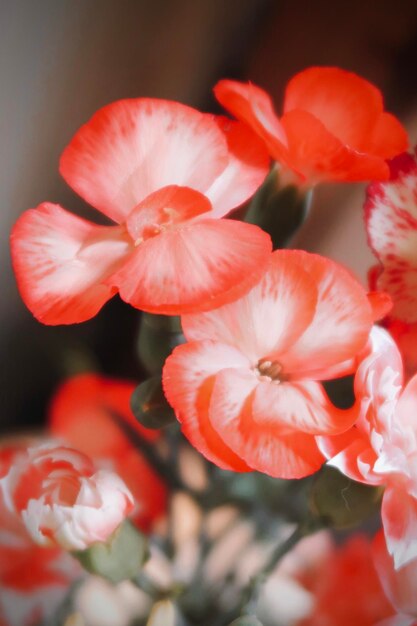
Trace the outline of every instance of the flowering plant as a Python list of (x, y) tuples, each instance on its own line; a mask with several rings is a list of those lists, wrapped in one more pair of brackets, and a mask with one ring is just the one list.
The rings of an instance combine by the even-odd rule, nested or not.
[[(113, 224), (95, 225), (49, 202), (23, 213), (11, 232), (12, 259), (21, 296), (37, 320), (47, 324), (71, 324), (91, 319), (114, 294), (141, 311), (138, 354), (148, 378), (137, 384), (85, 372), (64, 381), (50, 402), (48, 442), (19, 440), (0, 449), (0, 624), (59, 624), (172, 626), (206, 624), (218, 626), (409, 625), (417, 624), (417, 473), (417, 334), (417, 164), (407, 149), (407, 134), (398, 119), (384, 111), (381, 92), (366, 80), (337, 68), (313, 67), (297, 74), (286, 87), (282, 117), (276, 116), (270, 96), (256, 85), (222, 79), (214, 89), (218, 101), (239, 121), (200, 112), (175, 102), (145, 98), (118, 101), (101, 109), (76, 134), (63, 153), (59, 169), (68, 184)], [(368, 239), (379, 265), (370, 269), (369, 291), (345, 268), (329, 258), (291, 248), (291, 239), (306, 217), (313, 187), (330, 181), (369, 182), (364, 211)], [(336, 546), (333, 538), (346, 529), (362, 531)], [(25, 611), (14, 611), (12, 599), (15, 593), (25, 596)], [(340, 602), (348, 585), (356, 601)], [(376, 525), (381, 528), (373, 539), (363, 535)], [(58, 585), (54, 603), (48, 597)]]

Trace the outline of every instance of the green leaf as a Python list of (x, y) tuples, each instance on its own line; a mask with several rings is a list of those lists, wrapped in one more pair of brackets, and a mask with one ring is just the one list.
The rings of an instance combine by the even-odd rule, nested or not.
[(140, 423), (147, 428), (158, 429), (169, 425), (176, 422), (174, 411), (168, 403), (164, 395), (160, 376), (155, 376), (145, 381), (139, 385), (132, 394), (130, 403), (133, 414)]
[(247, 211), (244, 221), (257, 225), (270, 234), (274, 249), (286, 247), (297, 230), (305, 220), (311, 200), (311, 191), (306, 192), (295, 185), (280, 186), (279, 172), (273, 168), (262, 186), (255, 195)]
[(166, 359), (175, 347), (185, 342), (185, 339), (181, 329), (180, 318), (176, 316), (168, 316), (143, 313), (141, 317), (137, 342), (137, 352), (140, 362), (150, 374), (157, 374), (161, 372)]
[(315, 516), (322, 520), (323, 524), (339, 529), (354, 527), (362, 522), (378, 510), (380, 501), (381, 493), (380, 489), (351, 480), (333, 468), (326, 466), (318, 474), (313, 484), (310, 499), (310, 509)]
[(103, 543), (99, 542), (92, 544), (87, 550), (72, 552), (73, 556), (77, 559), (88, 572), (105, 578), (115, 584), (124, 580), (134, 578), (140, 570), (148, 557), (147, 539), (128, 521), (125, 521), (112, 535), (107, 542)]

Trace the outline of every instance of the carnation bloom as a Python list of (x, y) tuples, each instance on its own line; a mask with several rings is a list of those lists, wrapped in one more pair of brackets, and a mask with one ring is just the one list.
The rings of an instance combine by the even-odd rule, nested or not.
[(412, 324), (408, 324), (395, 319), (389, 318), (384, 325), (395, 340), (400, 351), (404, 365), (407, 379), (409, 378), (417, 372), (417, 323)]
[[(0, 625), (5, 626), (33, 626), (49, 616), (61, 602), (73, 580), (81, 574), (78, 564), (57, 546), (47, 548), (37, 546), (28, 534), (21, 518), (9, 511), (4, 500), (4, 494), (0, 489)], [(0, 447), (0, 478), (5, 475), (24, 450), (23, 442), (16, 442)]]
[(137, 448), (132, 443), (127, 433), (123, 432), (124, 426), (147, 445), (155, 444), (160, 437), (159, 431), (145, 429), (134, 417), (130, 408), (130, 399), (135, 387), (135, 383), (103, 377), (92, 373), (88, 373), (69, 378), (59, 387), (52, 400), (49, 413), (49, 426), (52, 434), (92, 458), (96, 464), (106, 468), (111, 467), (124, 481), (134, 496), (135, 504), (131, 519), (142, 531), (148, 532), (157, 521), (165, 514), (167, 505), (167, 490), (165, 485)]
[(405, 130), (396, 118), (383, 110), (383, 100), (380, 91), (369, 82), (352, 73), (333, 67), (311, 67), (295, 75), (288, 83), (285, 92), (282, 118), (276, 116), (271, 99), (265, 91), (251, 83), (247, 84), (229, 80), (221, 80), (214, 89), (217, 99), (233, 115), (250, 126), (264, 142), (270, 154), (284, 169), (292, 171), (298, 181), (310, 186), (323, 181), (351, 181), (384, 180), (388, 178), (389, 172), (385, 159), (392, 157), (407, 149), (408, 142)]
[(353, 479), (373, 485), (385, 486), (382, 504), (382, 518), (389, 552), (393, 557), (397, 570), (417, 558), (417, 468), (416, 464), (417, 446), (417, 429), (415, 418), (417, 411), (417, 375), (402, 389), (403, 375), (401, 357), (394, 342), (386, 331), (375, 327), (372, 332), (371, 350), (358, 368), (355, 378), (355, 393), (357, 400), (358, 421), (349, 431), (337, 437), (320, 439), (320, 446), (332, 465)]
[(33, 541), (42, 546), (60, 546), (67, 550), (84, 550), (94, 542), (105, 542), (131, 511), (133, 507), (133, 498), (123, 481), (114, 473), (104, 470), (96, 471), (90, 459), (80, 452), (69, 448), (48, 445), (30, 448), (24, 453), (16, 457), (8, 472), (0, 481), (0, 485), (6, 506), (10, 512), (20, 517)]
[(371, 184), (368, 188), (365, 206), (365, 218), (369, 242), (381, 265), (379, 275), (372, 278), (376, 283), (376, 287), (389, 293), (393, 301), (392, 317), (409, 324), (417, 323), (417, 159), (409, 154), (402, 154), (390, 163), (391, 178), (388, 182)]
[(380, 531), (376, 536), (373, 543), (373, 554), (376, 567), (386, 595), (398, 613), (394, 616), (379, 623), (377, 626), (417, 626), (417, 596), (416, 592), (417, 584), (417, 560), (415, 559), (407, 565), (399, 570), (395, 569), (393, 561), (387, 550), (386, 543), (383, 531)]
[(372, 324), (374, 312), (363, 288), (344, 268), (326, 258), (300, 251), (278, 250), (271, 255), (269, 267), (259, 284), (240, 300), (206, 313), (183, 316), (181, 320), (187, 343), (176, 348), (166, 362), (163, 372), (163, 384), (167, 399), (175, 410), (183, 431), (193, 445), (210, 460), (223, 468), (238, 471), (257, 470), (276, 477), (295, 478), (311, 474), (320, 467), (324, 459), (318, 448), (315, 436), (321, 434), (334, 434), (346, 431), (355, 419), (350, 410), (342, 411), (333, 406), (319, 381), (353, 372), (355, 356), (365, 347)]
[(94, 316), (117, 291), (123, 300), (142, 310), (167, 314), (207, 310), (242, 295), (256, 283), (266, 265), (271, 247), (269, 236), (258, 228), (238, 221), (219, 219), (249, 198), (263, 181), (268, 169), (268, 158), (262, 143), (244, 125), (200, 112), (175, 102), (145, 98), (119, 101), (102, 108), (76, 134), (61, 157), (60, 170), (67, 183), (94, 207), (118, 225), (112, 226), (97, 225), (71, 214), (56, 204), (44, 203), (24, 213), (14, 226), (11, 237), (12, 260), (22, 298), (37, 319), (48, 324), (67, 324), (84, 321)]

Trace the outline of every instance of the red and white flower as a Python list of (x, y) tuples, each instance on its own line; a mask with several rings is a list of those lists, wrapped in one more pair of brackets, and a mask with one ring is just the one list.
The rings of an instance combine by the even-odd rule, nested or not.
[(188, 439), (206, 457), (221, 467), (238, 471), (257, 470), (276, 477), (291, 478), (301, 477), (315, 472), (325, 461), (316, 443), (316, 435), (325, 434), (333, 435), (345, 431), (353, 424), (355, 417), (351, 411), (342, 411), (333, 406), (319, 381), (343, 375), (355, 370), (355, 359), (367, 342), (374, 316), (374, 311), (361, 285), (342, 267), (326, 258), (300, 251), (280, 251), (271, 254), (270, 264), (261, 281), (251, 292), (239, 300), (207, 313), (183, 316), (181, 321), (188, 343), (176, 348), (166, 362), (163, 372), (164, 390)]
[(160, 437), (160, 432), (142, 427), (132, 414), (130, 407), (130, 398), (136, 385), (127, 381), (117, 380), (87, 373), (73, 377), (65, 381), (57, 390), (52, 399), (49, 414), (49, 427), (53, 436), (63, 440), (67, 444), (86, 454), (100, 467), (114, 470), (124, 481), (134, 497), (135, 507), (131, 514), (131, 519), (142, 531), (149, 532), (155, 524), (165, 515), (167, 508), (167, 488), (163, 482), (136, 447), (131, 442), (127, 434), (123, 430), (123, 423), (148, 444), (155, 444)]
[(47, 444), (31, 448), (15, 458), (7, 473), (0, 481), (0, 489), (3, 494), (5, 505), (10, 513), (21, 518), (29, 534), (35, 543), (42, 546), (59, 546), (67, 550), (84, 550), (94, 542), (105, 542), (132, 510), (134, 505), (132, 495), (122, 480), (112, 472), (104, 470), (96, 471), (90, 459), (83, 454), (73, 449)]
[(393, 301), (392, 317), (409, 324), (417, 323), (417, 159), (409, 154), (402, 154), (390, 163), (391, 178), (388, 182), (371, 184), (368, 188), (365, 206), (365, 218), (369, 242), (381, 265), (381, 269), (375, 281), (378, 289), (388, 292)]
[(402, 568), (417, 557), (417, 426), (415, 420), (417, 412), (417, 376), (413, 377), (403, 389), (403, 375), (401, 358), (395, 343), (386, 331), (380, 328), (373, 328), (371, 350), (358, 368), (355, 379), (356, 408), (359, 419), (349, 431), (337, 437), (320, 439), (320, 447), (332, 464), (353, 479), (373, 485), (386, 486), (382, 503), (382, 517), (389, 553), (393, 556), (396, 568)]
[(271, 243), (268, 235), (254, 226), (233, 220), (219, 219), (248, 199), (261, 184), (268, 170), (268, 158), (263, 145), (245, 125), (203, 113), (175, 102), (145, 98), (119, 101), (102, 108), (76, 134), (62, 155), (60, 170), (67, 183), (93, 206), (118, 225), (112, 226), (96, 225), (72, 214), (55, 204), (43, 203), (23, 214), (14, 226), (11, 237), (12, 260), (22, 298), (37, 319), (48, 324), (67, 324), (84, 321), (94, 316), (109, 299), (118, 292), (123, 300), (142, 310), (170, 314), (207, 310), (228, 302), (248, 291), (259, 279), (268, 261)]
[(284, 170), (292, 172), (294, 181), (310, 186), (323, 181), (351, 181), (386, 180), (390, 174), (385, 160), (393, 157), (407, 149), (408, 142), (405, 130), (394, 116), (384, 111), (382, 95), (378, 89), (366, 80), (352, 73), (333, 67), (311, 67), (295, 75), (287, 85), (284, 98), (283, 115), (279, 118), (275, 112), (270, 96), (257, 85), (229, 80), (221, 80), (214, 89), (216, 97), (223, 106), (238, 119), (248, 124), (264, 142), (272, 158), (278, 162)]
[[(81, 569), (76, 561), (58, 547), (40, 547), (34, 543), (27, 532), (21, 517), (14, 514), (6, 506), (2, 490), (0, 490), (0, 625), (5, 626), (33, 626), (41, 620), (51, 615), (65, 596), (71, 583), (81, 575)], [(9, 445), (3, 445), (0, 450), (0, 478), (8, 473), (12, 465), (22, 454), (27, 442), (15, 441)]]

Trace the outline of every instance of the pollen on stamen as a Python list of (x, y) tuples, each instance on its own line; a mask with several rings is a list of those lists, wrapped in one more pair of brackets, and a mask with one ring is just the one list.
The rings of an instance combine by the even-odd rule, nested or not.
[(283, 381), (283, 368), (281, 364), (277, 361), (272, 361), (266, 358), (264, 358), (259, 360), (257, 364), (256, 369), (259, 375), (260, 380), (268, 380), (278, 384)]

